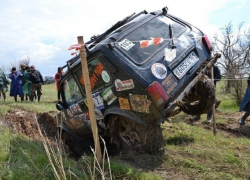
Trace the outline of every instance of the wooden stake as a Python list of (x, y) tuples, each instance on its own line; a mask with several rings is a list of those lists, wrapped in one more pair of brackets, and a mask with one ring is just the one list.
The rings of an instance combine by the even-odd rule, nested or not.
[(92, 131), (95, 144), (95, 154), (100, 165), (102, 164), (102, 154), (101, 152), (99, 138), (96, 118), (95, 116), (94, 105), (90, 83), (88, 67), (85, 51), (84, 41), (83, 40), (83, 36), (78, 36), (77, 39), (78, 39), (78, 43), (83, 45), (80, 49), (80, 54), (82, 70), (83, 75), (85, 84), (85, 90), (87, 97), (87, 101), (88, 105), (89, 113), (90, 118), (91, 126)]
[[(213, 132), (215, 136), (216, 134), (216, 125), (215, 110), (215, 103), (214, 103), (212, 108), (212, 112), (213, 126)], [(214, 73), (213, 69), (214, 69), (212, 65), (211, 72), (211, 78), (214, 84)], [(215, 91), (215, 100), (216, 98), (216, 89)]]

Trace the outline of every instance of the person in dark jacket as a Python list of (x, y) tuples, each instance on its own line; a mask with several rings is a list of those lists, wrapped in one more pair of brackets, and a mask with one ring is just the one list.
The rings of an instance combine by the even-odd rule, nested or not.
[(39, 103), (41, 98), (42, 92), (42, 84), (44, 84), (43, 78), (41, 74), (38, 70), (36, 70), (34, 65), (33, 64), (30, 68), (30, 74), (31, 90), (31, 94), (30, 101), (33, 102), (33, 99), (35, 95), (36, 90), (37, 91), (38, 101)]
[(246, 90), (245, 94), (242, 100), (240, 107), (240, 112), (244, 111), (245, 112), (244, 114), (239, 121), (239, 122), (240, 125), (244, 125), (247, 118), (250, 114), (250, 77), (249, 75), (247, 82), (248, 86)]
[(17, 103), (17, 95), (19, 95), (21, 99), (21, 102), (23, 102), (24, 98), (22, 86), (22, 79), (23, 75), (19, 70), (18, 72), (14, 66), (12, 69), (12, 71), (9, 75), (9, 77), (12, 81), (11, 80), (10, 92), (10, 96), (14, 96), (15, 103), (16, 101)]
[[(214, 84), (216, 89), (216, 85), (217, 81), (220, 81), (221, 77), (221, 73), (219, 68), (217, 67), (219, 66), (214, 65), (213, 67), (214, 79)], [(207, 112), (207, 123), (211, 123), (212, 119), (212, 108), (211, 110)], [(194, 115), (191, 119), (191, 121), (196, 121), (200, 120), (200, 115)], [(211, 72), (207, 73), (207, 75), (210, 79), (211, 77), (211, 73), (209, 73)], [(220, 103), (220, 101), (217, 102)]]

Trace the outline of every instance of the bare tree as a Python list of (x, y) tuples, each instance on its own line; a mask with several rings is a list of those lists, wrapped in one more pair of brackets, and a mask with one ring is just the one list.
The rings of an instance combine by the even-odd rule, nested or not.
[(21, 64), (26, 64), (24, 65), (29, 66), (30, 62), (30, 57), (28, 56), (25, 57), (19, 60), (15, 61), (11, 61), (9, 66), (7, 66), (4, 68), (9, 70), (7, 71), (11, 71), (11, 68), (14, 67), (18, 70), (20, 70), (21, 66)]
[[(243, 22), (239, 26), (237, 32), (233, 32), (233, 26), (230, 21), (225, 27), (221, 29), (222, 36), (217, 36), (219, 35), (214, 36), (214, 44), (215, 50), (222, 54), (222, 58), (217, 62), (222, 68), (223, 74), (227, 77), (225, 89), (226, 93), (232, 93), (236, 98), (236, 102), (240, 104), (244, 91), (242, 89), (243, 83), (238, 80), (234, 80), (236, 76), (240, 78), (245, 77), (246, 74), (250, 74), (249, 70), (250, 60), (250, 41), (249, 30), (243, 30)], [(231, 91), (233, 87), (233, 92)]]

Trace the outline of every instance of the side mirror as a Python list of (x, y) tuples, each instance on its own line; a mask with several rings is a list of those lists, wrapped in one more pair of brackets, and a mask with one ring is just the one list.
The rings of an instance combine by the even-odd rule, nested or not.
[(65, 110), (65, 108), (62, 102), (60, 100), (56, 105), (57, 110), (62, 111), (64, 108)]

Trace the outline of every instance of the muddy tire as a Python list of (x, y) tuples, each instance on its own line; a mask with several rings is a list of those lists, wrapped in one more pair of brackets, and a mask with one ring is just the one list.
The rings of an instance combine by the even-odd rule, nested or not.
[(144, 153), (142, 152), (153, 153), (159, 151), (163, 144), (162, 130), (160, 126), (161, 125), (157, 125), (148, 127), (137, 123), (125, 117), (117, 115), (113, 115), (109, 117), (108, 123), (108, 127), (110, 131), (111, 138), (111, 142), (116, 144), (117, 148), (123, 152), (124, 153), (132, 153), (137, 152)]
[(198, 115), (206, 113), (210, 110), (211, 110), (213, 105), (215, 101), (215, 87), (211, 79), (210, 80), (207, 76), (203, 76), (205, 77), (195, 85), (192, 89), (189, 94), (188, 94), (184, 97), (183, 102), (180, 103), (180, 106), (181, 110), (188, 114), (193, 115)]
[(89, 153), (91, 152), (90, 147), (91, 145), (93, 148), (93, 141), (90, 139), (85, 139), (82, 141), (81, 141), (77, 139), (67, 132), (65, 131), (63, 131), (62, 134), (62, 139), (65, 144), (68, 145), (69, 149), (73, 152), (75, 156), (79, 157), (84, 153)]

